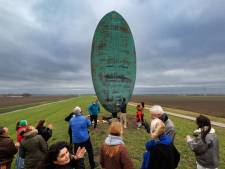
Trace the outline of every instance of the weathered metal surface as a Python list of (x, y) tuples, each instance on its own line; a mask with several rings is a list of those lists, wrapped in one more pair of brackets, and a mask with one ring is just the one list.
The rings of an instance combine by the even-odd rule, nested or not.
[(121, 15), (114, 11), (112, 11), (104, 16), (100, 21), (95, 31), (92, 44), (91, 59), (91, 65), (92, 79), (94, 86), (95, 91), (98, 98), (100, 102), (106, 110), (112, 113), (115, 113), (119, 111), (119, 104), (122, 98), (126, 98), (127, 103), (128, 102), (133, 92), (136, 76), (136, 58), (135, 47), (133, 37), (129, 27), (127, 23)]

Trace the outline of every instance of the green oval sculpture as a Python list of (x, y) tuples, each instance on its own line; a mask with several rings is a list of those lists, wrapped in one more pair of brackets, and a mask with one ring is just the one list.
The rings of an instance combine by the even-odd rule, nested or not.
[(127, 103), (129, 101), (131, 96), (133, 92), (136, 76), (136, 55), (134, 42), (132, 34), (129, 27), (127, 23), (124, 19), (118, 12), (112, 11), (104, 16), (100, 21), (95, 31), (92, 44), (91, 59), (91, 65), (92, 79), (97, 97), (104, 108), (111, 113), (115, 113), (119, 112), (119, 105), (122, 98), (125, 98)]

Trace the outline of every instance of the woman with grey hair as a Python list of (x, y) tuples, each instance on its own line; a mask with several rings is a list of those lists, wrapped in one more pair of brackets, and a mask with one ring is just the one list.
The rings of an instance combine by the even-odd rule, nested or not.
[(151, 115), (152, 119), (158, 118), (163, 121), (163, 122), (165, 125), (165, 134), (170, 135), (172, 138), (172, 142), (174, 142), (174, 140), (176, 132), (173, 122), (169, 119), (167, 114), (164, 112), (163, 108), (159, 105), (155, 105), (151, 107), (150, 110)]

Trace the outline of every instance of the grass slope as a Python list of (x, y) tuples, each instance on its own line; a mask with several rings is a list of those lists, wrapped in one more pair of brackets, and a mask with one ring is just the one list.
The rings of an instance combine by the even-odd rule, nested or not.
[[(87, 112), (87, 105), (95, 98), (92, 96), (82, 96), (60, 102), (36, 107), (27, 109), (27, 111), (23, 111), (4, 115), (0, 115), (0, 125), (6, 126), (9, 128), (10, 136), (16, 141), (15, 128), (16, 121), (23, 119), (27, 119), (29, 123), (35, 126), (37, 122), (41, 119), (45, 119), (48, 123), (52, 123), (54, 127), (53, 134), (52, 138), (50, 139), (49, 144), (60, 140), (64, 140), (68, 141), (69, 139), (67, 132), (68, 124), (64, 120), (65, 116), (71, 112), (74, 106), (79, 105), (83, 110), (85, 115)], [(149, 139), (149, 135), (145, 131), (144, 129), (138, 130), (135, 127), (135, 108), (130, 106), (128, 108), (128, 120), (129, 118), (128, 126), (129, 128), (125, 130), (123, 136), (126, 146), (133, 161), (136, 169), (140, 168), (143, 153), (145, 150), (144, 146), (145, 142)], [(194, 122), (174, 117), (170, 117), (175, 124), (177, 132), (175, 140), (175, 144), (181, 154), (181, 160), (179, 164), (179, 169), (191, 169), (195, 168), (195, 160), (194, 155), (189, 148), (185, 142), (185, 136), (192, 133), (196, 126)], [(100, 160), (99, 159), (99, 151), (100, 147), (104, 140), (107, 135), (108, 124), (100, 124), (98, 127), (97, 132), (94, 132), (92, 128), (90, 128), (91, 139), (94, 147), (94, 152), (96, 161)], [(220, 145), (220, 167), (221, 169), (225, 168), (225, 142), (224, 129), (219, 128), (215, 127), (217, 133), (219, 137)], [(100, 116), (105, 115), (111, 115), (102, 109)], [(145, 118), (149, 120), (149, 114), (146, 110), (145, 114)], [(15, 168), (14, 163), (12, 168)]]

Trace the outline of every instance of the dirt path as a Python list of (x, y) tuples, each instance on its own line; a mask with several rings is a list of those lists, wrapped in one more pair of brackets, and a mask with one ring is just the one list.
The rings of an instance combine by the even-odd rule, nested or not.
[[(169, 112), (167, 111), (166, 113), (173, 116), (189, 120), (195, 121), (197, 119), (194, 117), (189, 116), (176, 113)], [(211, 124), (218, 127), (225, 128), (225, 124), (224, 123), (220, 123), (215, 121), (211, 121)], [(138, 105), (136, 104), (138, 103), (130, 102), (129, 105), (134, 106)], [(149, 105), (145, 105), (145, 108), (149, 109), (151, 107)]]

